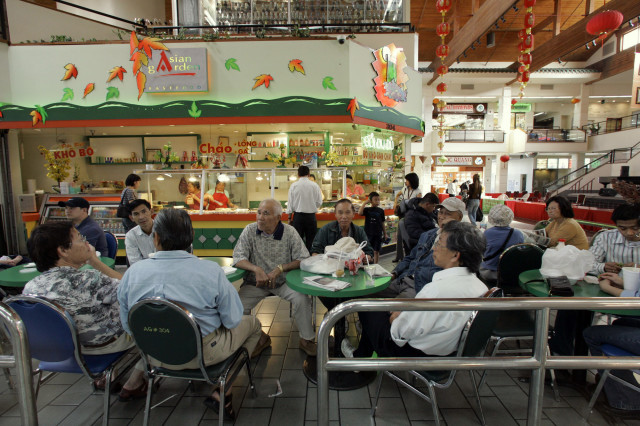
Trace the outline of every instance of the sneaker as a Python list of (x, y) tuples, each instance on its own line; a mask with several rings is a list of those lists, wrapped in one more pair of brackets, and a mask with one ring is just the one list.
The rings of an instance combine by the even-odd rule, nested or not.
[(299, 340), (299, 348), (303, 351), (309, 356), (314, 357), (317, 355), (317, 345), (314, 341), (301, 338)]
[(262, 333), (259, 341), (252, 353), (251, 358), (253, 359), (259, 356), (264, 350), (270, 346), (271, 346), (271, 340), (270, 336), (262, 331)]
[(347, 338), (344, 338), (341, 343), (341, 351), (345, 358), (353, 358), (354, 356), (353, 354), (356, 348), (353, 347), (350, 342)]

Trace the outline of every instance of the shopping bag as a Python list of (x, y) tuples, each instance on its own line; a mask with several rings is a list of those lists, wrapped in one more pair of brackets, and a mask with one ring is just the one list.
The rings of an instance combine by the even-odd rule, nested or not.
[(574, 246), (568, 245), (557, 249), (551, 248), (546, 250), (542, 258), (542, 265), (539, 272), (545, 277), (556, 277), (565, 276), (571, 280), (581, 280), (589, 271), (593, 269), (595, 258), (593, 254), (588, 250), (581, 250)]

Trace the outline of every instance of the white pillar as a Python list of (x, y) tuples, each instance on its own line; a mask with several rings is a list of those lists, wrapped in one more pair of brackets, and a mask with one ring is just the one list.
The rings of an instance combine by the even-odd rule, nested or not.
[(585, 84), (581, 84), (580, 92), (580, 96), (581, 102), (574, 104), (573, 117), (573, 128), (581, 128), (588, 123), (588, 118), (589, 98), (591, 91), (591, 86)]
[(582, 152), (577, 152), (579, 153), (575, 153), (571, 154), (571, 165), (570, 170), (573, 171), (584, 166), (585, 162), (585, 154)]
[(499, 99), (498, 106), (498, 126), (502, 131), (508, 132), (510, 128), (511, 108), (511, 87), (503, 87), (502, 95)]

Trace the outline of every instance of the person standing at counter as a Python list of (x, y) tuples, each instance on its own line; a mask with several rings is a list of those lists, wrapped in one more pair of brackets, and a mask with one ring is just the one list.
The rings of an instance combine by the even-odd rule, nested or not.
[(106, 255), (108, 251), (106, 239), (104, 232), (100, 226), (87, 214), (91, 204), (85, 199), (80, 197), (73, 197), (66, 201), (59, 201), (58, 206), (65, 208), (65, 215), (73, 224), (80, 234), (82, 234), (93, 247), (102, 255)]
[(476, 225), (477, 212), (479, 208), (483, 189), (480, 180), (479, 174), (474, 174), (473, 179), (473, 183), (469, 187), (469, 196), (467, 202), (467, 211), (470, 222), (474, 225)]
[[(200, 187), (200, 183), (196, 181), (197, 182), (188, 182), (188, 192), (185, 198), (185, 203), (187, 204), (189, 209), (194, 210), (199, 210), (201, 201), (200, 197), (201, 191)], [(209, 201), (208, 200), (205, 196), (205, 201)], [(205, 205), (206, 208), (206, 202)]]
[(214, 210), (220, 208), (234, 208), (238, 207), (230, 201), (228, 192), (225, 189), (226, 183), (221, 181), (217, 181), (214, 189), (208, 191), (205, 195), (205, 201), (208, 202), (208, 210)]
[(318, 185), (309, 179), (309, 168), (303, 165), (298, 168), (298, 180), (291, 185), (288, 194), (288, 200), (286, 212), (289, 216), (289, 223), (295, 228), (299, 235), (305, 242), (306, 249), (310, 252), (317, 230), (317, 225), (316, 214), (319, 208), (322, 204), (322, 197), (320, 189)]
[[(141, 181), (141, 177), (136, 174), (129, 174), (126, 179), (125, 182), (126, 187), (122, 190), (120, 204), (128, 209), (131, 202), (137, 199), (137, 190), (139, 186)], [(137, 225), (127, 216), (122, 218), (123, 225), (126, 233)]]
[(152, 233), (153, 221), (150, 202), (142, 199), (138, 199), (130, 203), (130, 219), (138, 225), (126, 233), (125, 240), (126, 255), (129, 262), (129, 266), (141, 260), (149, 258), (149, 255), (155, 251), (155, 247)]
[(346, 197), (355, 198), (361, 200), (366, 197), (363, 187), (360, 185), (355, 183), (351, 175), (347, 174), (346, 177)]

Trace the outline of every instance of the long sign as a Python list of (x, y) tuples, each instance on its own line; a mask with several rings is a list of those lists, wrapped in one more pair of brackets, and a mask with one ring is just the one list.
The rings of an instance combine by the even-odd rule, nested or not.
[(363, 149), (363, 159), (367, 160), (384, 161), (392, 161), (394, 145), (393, 137), (382, 135), (377, 135), (374, 133), (363, 133), (361, 138)]
[(148, 60), (148, 65), (142, 69), (146, 75), (145, 92), (150, 93), (201, 92), (208, 92), (208, 64), (206, 48), (173, 48), (168, 51), (161, 51)]
[(475, 104), (448, 104), (443, 108), (434, 107), (436, 111), (440, 113), (451, 114), (485, 114), (487, 105), (483, 103), (479, 103)]
[(447, 156), (445, 162), (439, 161), (437, 156), (432, 156), (432, 164), (439, 166), (472, 166), (481, 167), (485, 165), (485, 156)]

